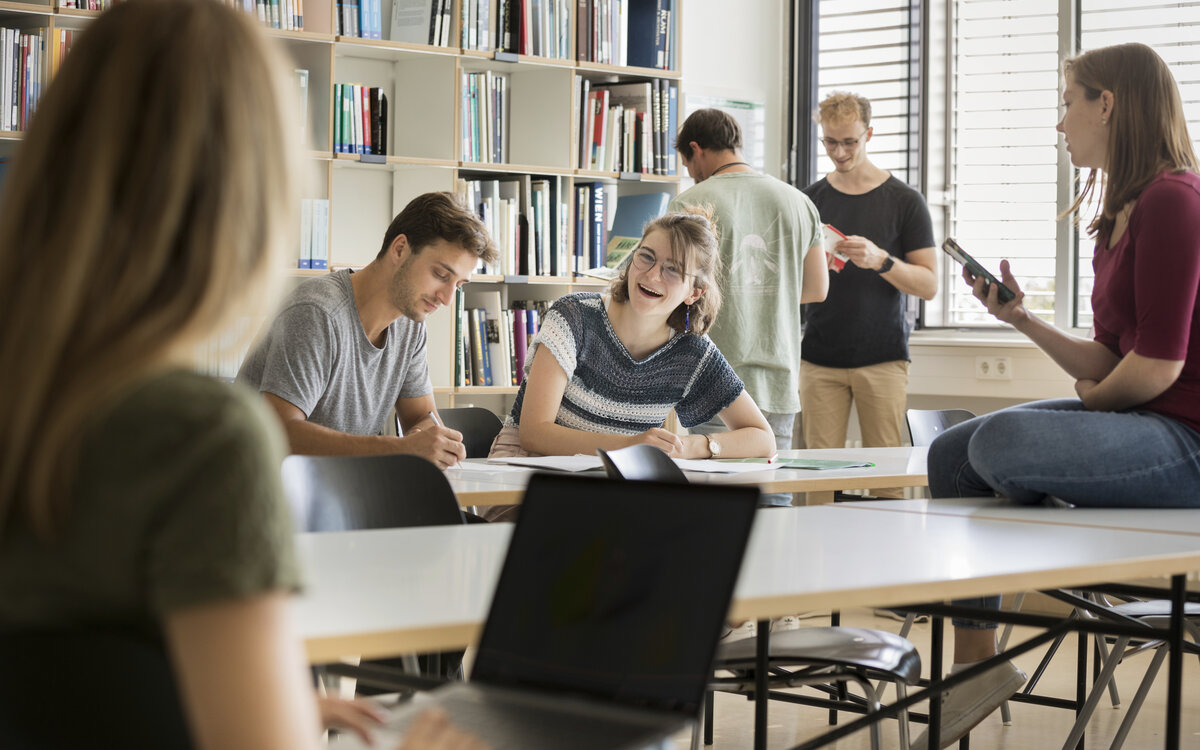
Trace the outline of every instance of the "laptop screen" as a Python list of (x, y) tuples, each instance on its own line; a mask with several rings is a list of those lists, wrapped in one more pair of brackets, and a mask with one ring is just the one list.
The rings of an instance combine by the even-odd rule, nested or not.
[(756, 488), (653, 483), (541, 474), (531, 478), (481, 638), (471, 679), (482, 683), (586, 695), (625, 704), (695, 715), (706, 684), (760, 495)]

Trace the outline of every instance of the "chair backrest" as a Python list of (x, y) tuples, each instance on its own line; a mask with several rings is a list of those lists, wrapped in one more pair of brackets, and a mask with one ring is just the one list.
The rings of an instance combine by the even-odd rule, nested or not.
[(438, 525), (456, 525), (464, 522), (456, 497), (445, 476), (434, 464), (420, 457), (407, 455), (351, 456), (307, 456), (293, 455), (286, 457), (281, 468), (284, 487), (298, 531), (319, 532)]
[(654, 481), (674, 483), (688, 483), (686, 476), (674, 461), (662, 451), (650, 445), (639, 444), (611, 451), (597, 450), (609, 478), (639, 481)]
[(964, 409), (926, 410), (908, 409), (906, 414), (911, 440), (913, 446), (929, 446), (939, 434), (950, 427), (975, 417), (976, 415)]
[(489, 454), (492, 443), (504, 424), (491, 410), (479, 407), (461, 407), (455, 408), (440, 409), (438, 413), (446, 427), (452, 428), (462, 433), (467, 458), (486, 458)]
[(65, 630), (41, 632), (6, 632), (0, 635), (0, 734), (2, 746), (8, 750), (102, 746), (136, 748), (184, 749), (193, 747), (172, 671), (162, 642), (125, 632)]

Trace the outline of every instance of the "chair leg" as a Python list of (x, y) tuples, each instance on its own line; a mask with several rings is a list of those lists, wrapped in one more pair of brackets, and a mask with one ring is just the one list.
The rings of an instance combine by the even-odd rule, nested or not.
[(704, 744), (709, 747), (713, 744), (714, 700), (714, 691), (708, 689), (705, 694), (704, 725)]
[[(907, 709), (903, 709), (897, 716), (899, 740), (899, 750), (910, 750), (909, 718)], [(897, 700), (899, 702), (907, 699), (907, 689), (905, 684), (900, 681), (896, 681), (895, 685)]]
[[(1066, 741), (1063, 746), (1063, 750), (1072, 750), (1077, 746), (1094, 711), (1109, 682), (1112, 678), (1119, 659), (1108, 659), (1087, 698)], [(1120, 636), (1114, 645), (1113, 650), (1114, 654), (1122, 653), (1130, 640), (1129, 636)]]
[[(692, 728), (690, 744), (690, 750), (700, 750), (700, 742), (702, 729), (707, 713), (707, 700), (701, 701), (700, 714), (696, 722), (693, 723)], [(706, 690), (706, 698), (710, 693)]]
[(1110, 746), (1110, 750), (1120, 750), (1145, 699), (1163, 662), (1168, 654), (1169, 650), (1164, 644), (1156, 649), (1141, 683), (1133, 699), (1127, 708), (1127, 712)]
[[(1093, 637), (1098, 654), (1097, 665), (1098, 669), (1108, 662), (1108, 658), (1115, 658), (1120, 659), (1121, 655), (1117, 653), (1115, 649), (1108, 649), (1107, 642), (1105, 636), (1101, 634), (1095, 634)], [(1121, 704), (1117, 683), (1115, 679), (1109, 682), (1108, 688), (1111, 704), (1114, 709), (1119, 708)]]
[[(1001, 715), (1003, 725), (1008, 726), (1012, 724), (1011, 708), (1009, 701), (1005, 701), (1000, 705)], [(999, 641), (999, 651), (1004, 651), (1012, 632), (1012, 623), (1005, 625), (1004, 629)], [(1010, 611), (1015, 612), (1019, 611), (1023, 603), (1025, 592), (1019, 592), (1015, 594), (1010, 607)]]

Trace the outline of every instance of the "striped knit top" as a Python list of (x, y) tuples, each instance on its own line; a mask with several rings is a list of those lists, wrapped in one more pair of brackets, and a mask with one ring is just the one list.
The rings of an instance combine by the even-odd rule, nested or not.
[[(745, 390), (742, 382), (709, 337), (675, 333), (667, 343), (643, 359), (635, 361), (613, 330), (602, 295), (595, 293), (577, 293), (561, 297), (549, 310), (527, 353), (524, 368), (527, 377), (538, 347), (546, 346), (569, 378), (555, 422), (566, 427), (596, 433), (637, 434), (662, 425), (673, 407), (682, 425), (689, 428), (707, 422), (729, 406)], [(506, 424), (518, 427), (527, 380), (521, 386)]]

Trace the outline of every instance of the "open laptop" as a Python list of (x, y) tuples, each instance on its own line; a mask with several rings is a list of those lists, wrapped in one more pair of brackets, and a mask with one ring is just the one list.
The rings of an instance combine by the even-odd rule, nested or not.
[(614, 481), (604, 478), (540, 474), (530, 480), (479, 644), (471, 682), (448, 684), (402, 710), (389, 725), (403, 729), (422, 708), (439, 704), (458, 727), (474, 732), (494, 748), (558, 748), (587, 749), (643, 748), (675, 733), (697, 717), (755, 513), (759, 492), (756, 488)]

